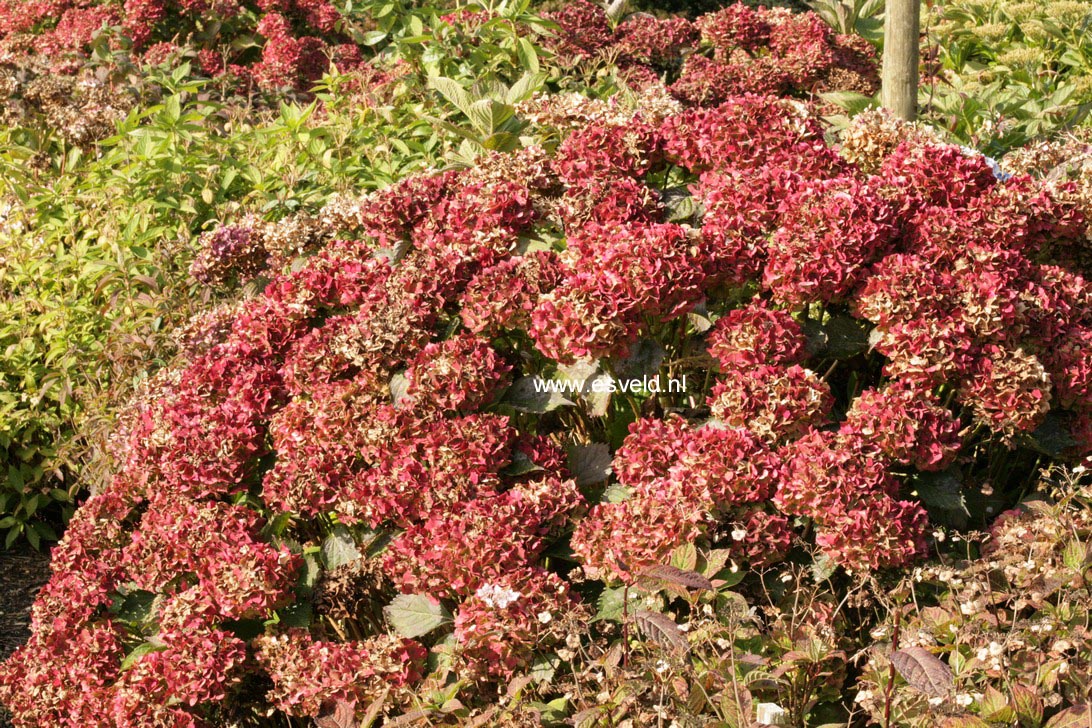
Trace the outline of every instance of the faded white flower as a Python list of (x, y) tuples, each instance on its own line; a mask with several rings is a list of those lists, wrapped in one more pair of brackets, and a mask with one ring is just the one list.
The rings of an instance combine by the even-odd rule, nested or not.
[(475, 595), (490, 607), (504, 609), (517, 601), (522, 595), (520, 592), (502, 587), (491, 583), (487, 583), (480, 586)]

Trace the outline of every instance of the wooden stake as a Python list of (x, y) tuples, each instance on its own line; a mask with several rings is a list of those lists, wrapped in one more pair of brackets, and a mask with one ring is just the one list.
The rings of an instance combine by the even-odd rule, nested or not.
[(885, 19), (881, 98), (883, 106), (898, 117), (910, 121), (916, 119), (917, 105), (919, 54), (920, 0), (887, 0)]

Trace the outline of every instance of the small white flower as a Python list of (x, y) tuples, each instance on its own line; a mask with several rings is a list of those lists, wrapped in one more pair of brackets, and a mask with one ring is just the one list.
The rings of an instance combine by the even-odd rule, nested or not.
[(540, 612), (537, 616), (538, 621), (543, 624), (547, 624), (551, 621), (553, 617), (552, 613), (547, 610)]
[(855, 702), (862, 702), (870, 700), (873, 696), (872, 692), (867, 690), (859, 690), (854, 699)]
[(747, 530), (740, 528), (732, 530), (731, 535), (734, 541), (741, 541), (746, 538), (747, 534)]
[(485, 583), (476, 591), (476, 596), (484, 602), (489, 607), (502, 609), (506, 608), (517, 601), (523, 595), (519, 592), (489, 583)]
[(655, 666), (655, 671), (660, 674), (662, 674), (667, 671), (670, 667), (669, 663), (662, 659), (658, 660)]
[(966, 707), (971, 705), (974, 701), (971, 695), (966, 693), (960, 693), (955, 696), (955, 701), (958, 706), (962, 707)]

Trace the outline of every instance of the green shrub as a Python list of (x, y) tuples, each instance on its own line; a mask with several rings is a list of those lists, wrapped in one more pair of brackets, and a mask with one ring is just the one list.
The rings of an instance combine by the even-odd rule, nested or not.
[(962, 140), (995, 155), (1037, 137), (1084, 122), (1092, 105), (1092, 38), (1087, 31), (1092, 17), (1092, 3), (1085, 0), (1057, 0), (1050, 2), (1015, 2), (1011, 0), (954, 0), (934, 4), (921, 20), (928, 43), (923, 47), (925, 68), (921, 89), (922, 106), (929, 119)]
[(18, 128), (3, 129), (2, 176), (6, 186), (0, 240), (0, 375), (4, 383), (0, 413), (0, 526), (9, 545), (22, 534), (33, 544), (55, 537), (81, 487), (101, 485), (89, 459), (98, 432), (112, 420), (111, 403), (123, 398), (148, 369), (163, 365), (170, 354), (169, 330), (201, 307), (209, 294), (191, 286), (187, 272), (192, 255), (188, 242), (209, 225), (249, 211), (270, 219), (317, 207), (337, 191), (380, 186), (417, 169), (443, 149), (430, 124), (421, 117), (418, 96), (401, 106), (364, 106), (362, 96), (350, 93), (353, 77), (329, 76), (317, 89), (319, 100), (308, 106), (288, 105), (249, 120), (247, 111), (203, 100), (206, 82), (192, 79), (185, 64), (157, 81), (165, 90), (163, 102), (133, 111), (118, 124), (118, 132), (89, 152), (54, 144), (49, 135)]

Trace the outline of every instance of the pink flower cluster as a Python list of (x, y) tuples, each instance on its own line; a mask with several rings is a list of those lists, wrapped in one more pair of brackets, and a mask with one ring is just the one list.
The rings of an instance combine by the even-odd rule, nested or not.
[[(227, 73), (272, 89), (287, 87), (301, 88), (320, 77), (334, 61), (343, 71), (363, 64), (360, 49), (340, 28), (342, 15), (332, 0), (259, 0), (254, 4), (235, 0), (126, 0), (122, 3), (97, 0), (45, 0), (39, 1), (5, 0), (0, 3), (0, 46), (19, 48), (27, 46), (26, 36), (32, 33), (29, 44), (35, 52), (62, 61), (86, 51), (97, 33), (106, 28), (119, 28), (146, 62), (158, 63), (177, 48), (175, 41), (200, 28), (219, 27), (219, 38), (198, 49), (198, 61), (203, 72), (216, 76)], [(257, 36), (263, 48), (260, 59), (251, 65), (241, 65), (238, 51), (231, 49), (231, 42), (242, 36)], [(257, 23), (252, 26), (243, 21), (257, 16)]]
[[(568, 536), (574, 561), (592, 581), (634, 583), (685, 544), (728, 550), (739, 569), (767, 565), (806, 541), (849, 569), (902, 566), (925, 550), (928, 518), (912, 490), (923, 472), (975, 470), (991, 446), (1030, 449), (1043, 422), (1066, 433), (1057, 457), (1092, 452), (1092, 286), (1073, 265), (1086, 232), (1080, 213), (1029, 178), (998, 181), (985, 161), (932, 142), (906, 142), (870, 173), (841, 158), (802, 104), (747, 94), (711, 108), (680, 108), (664, 94), (628, 114), (587, 101), (544, 131), (566, 137), (556, 148), (483, 156), (475, 168), (415, 177), (295, 222), (307, 243), (271, 257), (267, 286), (188, 335), (201, 343), (182, 366), (158, 375), (123, 419), (113, 439), (119, 466), (112, 484), (81, 508), (54, 556), (55, 574), (35, 605), (32, 641), (0, 669), (0, 697), (22, 725), (138, 725), (136, 714), (177, 725), (202, 725), (241, 681), (269, 686), (261, 709), (308, 717), (347, 703), (361, 711), (389, 687), (394, 694), (420, 677), (426, 645), (382, 634), (346, 641), (288, 629), (272, 615), (309, 599), (300, 582), (324, 568), (304, 560), (338, 528), (386, 545), (367, 565), (404, 594), (429, 594), (453, 614), (455, 670), (474, 682), (505, 681), (557, 646), (602, 584), (569, 578), (552, 556)], [(689, 374), (695, 388), (679, 396), (615, 392), (605, 407), (573, 393), (568, 404), (528, 394), (527, 383), (585, 365), (612, 374), (632, 369), (655, 346), (664, 353), (661, 371)], [(134, 623), (123, 606), (138, 596), (152, 601), (148, 616)], [(693, 212), (670, 219), (670, 200), (688, 192)], [(731, 23), (760, 39), (764, 31), (737, 11)], [(626, 425), (629, 433), (611, 453), (602, 439)], [(155, 647), (120, 668), (140, 642)], [(239, 626), (268, 621), (258, 638)], [(229, 229), (223, 251), (239, 251)]]
[(628, 16), (613, 31), (603, 8), (586, 0), (576, 0), (550, 16), (561, 28), (552, 42), (553, 50), (571, 63), (606, 57), (616, 61), (620, 78), (639, 87), (654, 85), (664, 76), (674, 79), (670, 89), (678, 98), (694, 104), (713, 105), (745, 93), (776, 94), (807, 93), (827, 88), (844, 88), (871, 93), (878, 87), (875, 51), (857, 36), (836, 34), (816, 13), (794, 14), (782, 9), (751, 8), (738, 2), (692, 21), (678, 17), (659, 18), (642, 12)]

